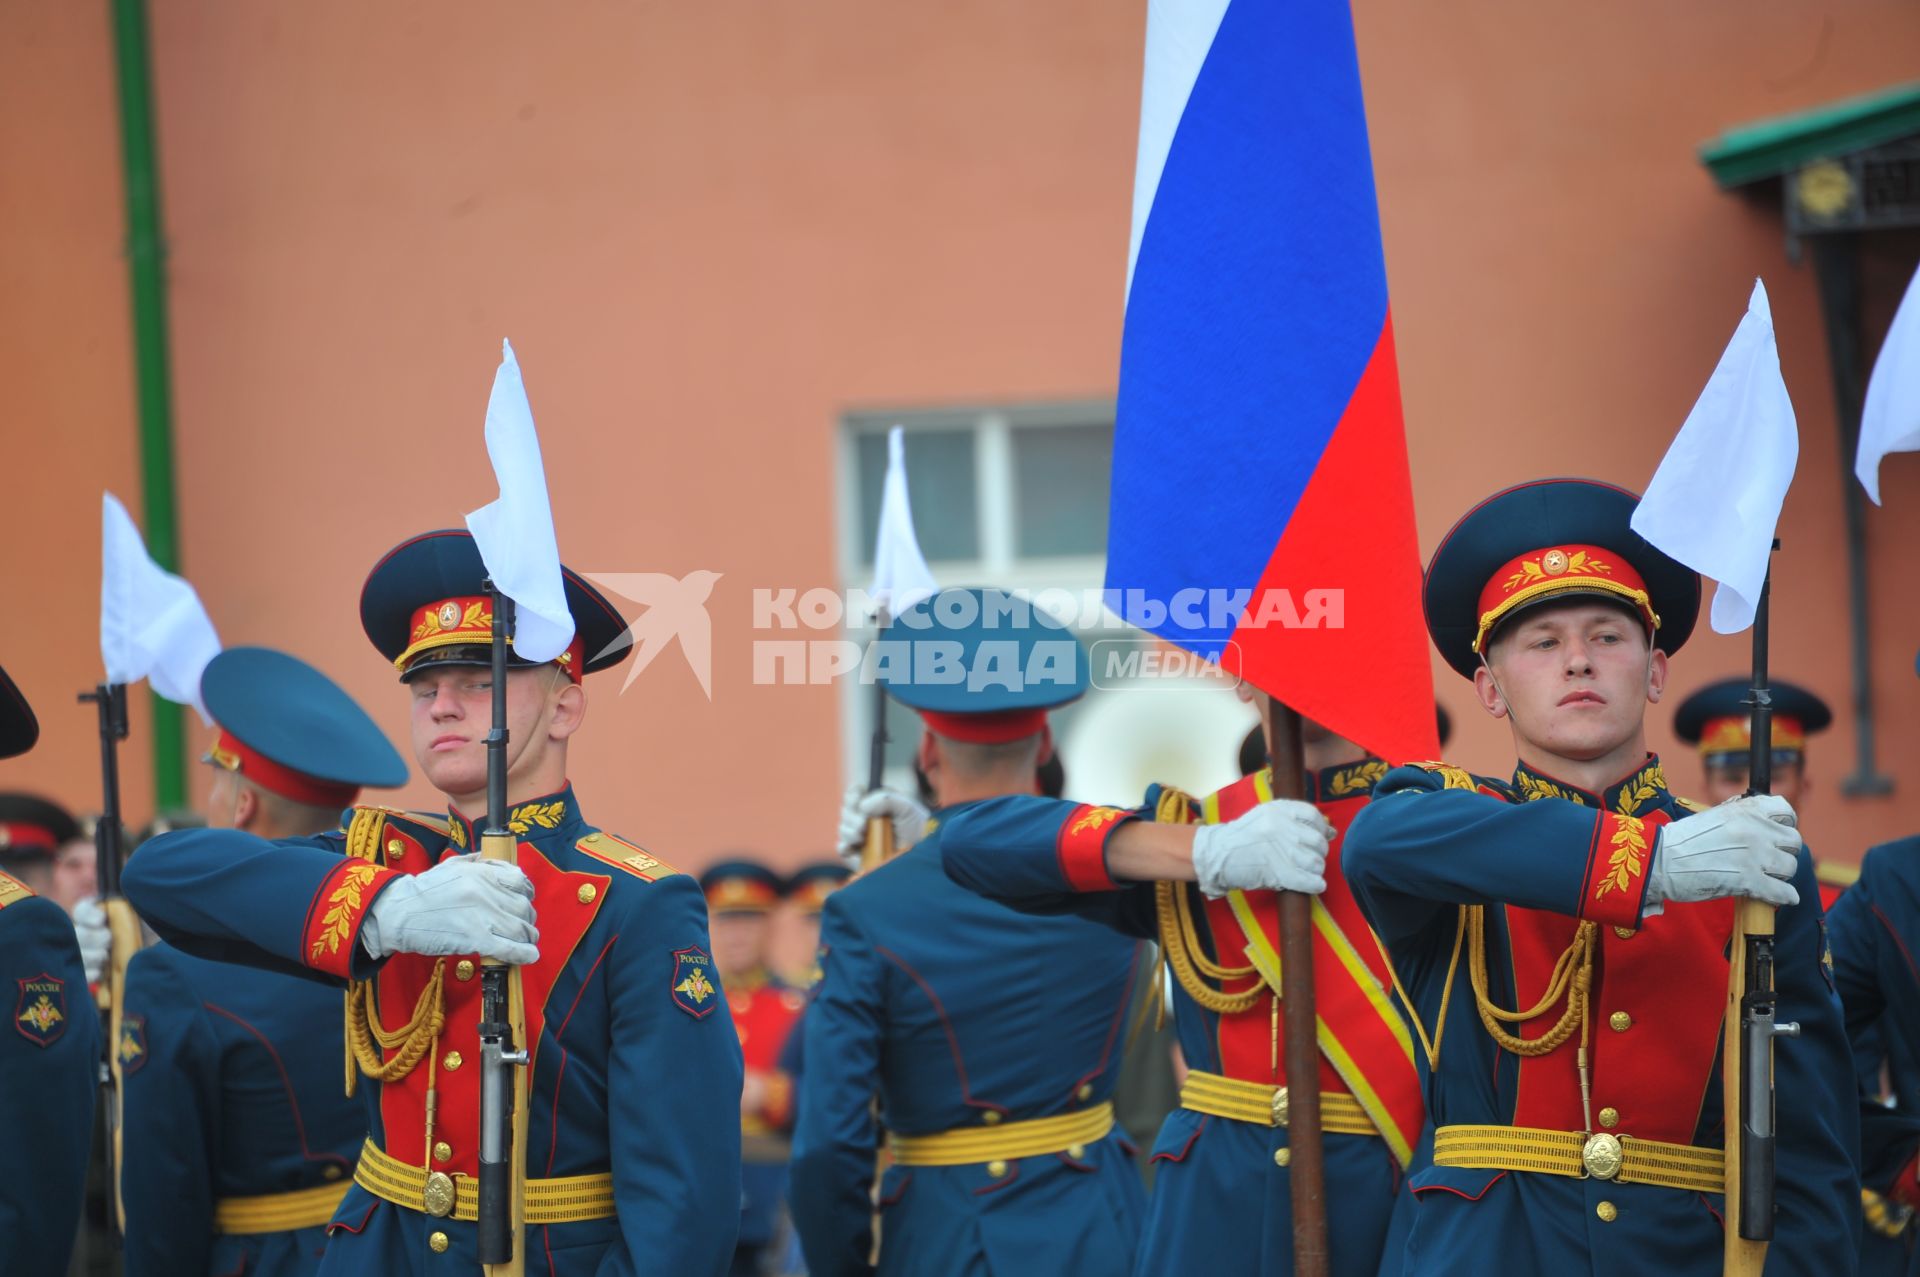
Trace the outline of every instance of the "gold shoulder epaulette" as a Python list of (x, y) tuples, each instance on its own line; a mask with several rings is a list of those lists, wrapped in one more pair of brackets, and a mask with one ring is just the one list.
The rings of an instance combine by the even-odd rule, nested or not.
[(1675, 802), (1689, 813), (1698, 814), (1709, 810), (1708, 805), (1700, 802), (1677, 795), (1673, 795)]
[(445, 815), (406, 810), (375, 804), (361, 804), (354, 810), (371, 810), (380, 812), (391, 817), (396, 817), (441, 835), (447, 835), (450, 830), (450, 822)]
[(596, 859), (619, 868), (646, 881), (655, 881), (682, 872), (659, 860), (644, 849), (600, 830), (581, 839), (575, 844), (578, 850)]
[(7, 874), (0, 872), (0, 909), (24, 899), (34, 897), (37, 893), (23, 883)]

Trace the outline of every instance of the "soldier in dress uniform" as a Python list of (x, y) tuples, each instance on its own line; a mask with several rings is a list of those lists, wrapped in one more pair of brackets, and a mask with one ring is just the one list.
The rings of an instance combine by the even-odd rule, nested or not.
[(776, 976), (767, 963), (771, 916), (780, 901), (783, 882), (770, 868), (751, 860), (729, 859), (710, 866), (699, 878), (707, 903), (715, 962), (726, 982), (728, 1005), (741, 1045), (746, 1069), (739, 1107), (742, 1144), (742, 1191), (740, 1229), (731, 1273), (744, 1277), (762, 1273), (778, 1234), (790, 1152), (793, 1097), (791, 1081), (779, 1066), (782, 1050), (806, 999)]
[(1038, 762), (1053, 748), (1046, 712), (1080, 696), (1087, 680), (1085, 652), (1070, 633), (1001, 591), (951, 590), (903, 612), (876, 641), (877, 673), (894, 699), (920, 713), (925, 725), (917, 755), (938, 799), (933, 821), (918, 842), (828, 898), (821, 928), (822, 976), (804, 1020), (806, 1066), (794, 1154), (792, 1205), (812, 1277), (874, 1273), (875, 1098), (891, 1158), (878, 1187), (878, 1271), (901, 1277), (979, 1277), (1041, 1273), (1120, 1274), (1129, 1270), (1142, 1203), (1141, 1185), (1111, 1106), (1139, 946), (1079, 918), (1031, 920), (956, 887), (942, 871), (946, 828), (962, 812), (1006, 794), (1036, 794)]
[[(0, 985), (10, 996), (11, 1031), (0, 1033), (0, 1079), (4, 1079), (9, 1101), (6, 1119), (0, 1122), (0, 1272), (13, 1277), (57, 1277), (65, 1272), (79, 1228), (102, 1055), (99, 1026), (71, 920), (59, 906), (43, 898), (13, 874), (0, 869)], [(38, 738), (38, 720), (9, 677), (0, 669), (0, 758), (10, 758), (28, 751)]]
[(783, 893), (787, 907), (792, 910), (806, 943), (795, 945), (796, 950), (814, 955), (804, 973), (796, 972), (788, 983), (803, 989), (811, 989), (819, 977), (817, 959), (818, 937), (822, 912), (827, 898), (846, 885), (855, 870), (839, 860), (811, 862), (794, 871), (786, 880)]
[(1442, 658), (1472, 684), (1485, 711), (1509, 722), (1519, 763), (1509, 780), (1475, 776), (1438, 762), (1391, 771), (1345, 837), (1344, 862), (1358, 899), (1391, 957), (1419, 1038), (1433, 1142), (1432, 1162), (1409, 1181), (1418, 1201), (1404, 1262), (1407, 1273), (1720, 1273), (1723, 1261), (1721, 1045), (1735, 896), (1777, 904), (1778, 1018), (1801, 1023), (1802, 1035), (1777, 1047), (1778, 1129), (1777, 1215), (1768, 1271), (1801, 1274), (1852, 1272), (1859, 1226), (1854, 1082), (1826, 958), (1813, 870), (1784, 798), (1758, 795), (1706, 809), (1677, 800), (1644, 740), (1645, 707), (1663, 695), (1669, 664), (1697, 619), (1700, 579), (1630, 531), (1634, 494), (1583, 479), (1526, 483), (1493, 496), (1462, 517), (1436, 551), (1425, 579), (1425, 618)]
[[(1866, 852), (1857, 879), (1831, 907), (1828, 923), (1838, 984), (1857, 1058), (1874, 1059), (1883, 1048), (1891, 1059), (1920, 1059), (1920, 975), (1913, 956), (1920, 951), (1920, 834), (1880, 845)], [(1920, 1204), (1920, 1116), (1910, 1093), (1910, 1076), (1896, 1066), (1892, 1071), (1898, 1102), (1889, 1107), (1871, 1103), (1863, 1110), (1862, 1129), (1865, 1210), (1869, 1234), (1888, 1236), (1905, 1266), (1891, 1270), (1883, 1260), (1874, 1270), (1920, 1273), (1920, 1247), (1916, 1247), (1910, 1220)]]
[[(1730, 678), (1711, 683), (1690, 694), (1675, 708), (1674, 731), (1679, 738), (1699, 751), (1702, 768), (1702, 800), (1712, 805), (1744, 794), (1748, 783), (1751, 749), (1750, 679)], [(1831, 725), (1832, 711), (1820, 697), (1794, 683), (1769, 678), (1773, 707), (1771, 792), (1781, 796), (1798, 810), (1808, 789), (1808, 739)], [(1857, 872), (1847, 867), (1816, 862), (1822, 905), (1829, 908)]]
[[(135, 954), (128, 965), (120, 1037), (123, 1118), (119, 1192), (125, 1219), (127, 1277), (173, 1277), (186, 1274), (309, 1274), (317, 1272), (326, 1242), (324, 1229), (345, 1194), (368, 1126), (359, 1104), (342, 1093), (340, 1066), (344, 1049), (339, 991), (320, 981), (198, 958), (162, 942)], [(210, 825), (277, 841), (330, 834), (363, 786), (394, 788), (407, 781), (406, 764), (367, 714), (323, 673), (282, 652), (255, 647), (229, 649), (212, 659), (201, 678), (202, 701), (219, 728), (206, 760), (215, 770), (207, 804)]]
[(57, 855), (65, 845), (81, 837), (80, 828), (74, 817), (61, 805), (38, 795), (17, 792), (0, 794), (0, 871), (29, 887), (38, 896), (51, 899)]
[[(1128, 936), (1157, 939), (1171, 977), (1175, 1026), (1188, 1070), (1154, 1147), (1155, 1189), (1134, 1272), (1259, 1277), (1293, 1271), (1292, 1192), (1284, 1023), (1278, 989), (1278, 888), (1316, 894), (1315, 1006), (1324, 1026), (1320, 1075), (1331, 1271), (1344, 1277), (1374, 1277), (1407, 1211), (1398, 1188), (1420, 1138), (1422, 1113), (1411, 1043), (1385, 991), (1384, 963), (1329, 852), (1329, 837), (1352, 822), (1387, 765), (1326, 728), (1310, 723), (1304, 730), (1307, 802), (1275, 798), (1267, 765), (1202, 800), (1156, 785), (1134, 811), (1025, 798), (978, 804), (946, 824), (947, 870), (960, 884), (1027, 911), (1076, 913)], [(1242, 683), (1240, 693), (1266, 711), (1267, 696)]]
[(450, 803), (445, 819), (361, 806), (330, 836), (270, 842), (239, 830), (180, 831), (152, 840), (128, 864), (126, 893), (163, 938), (194, 954), (307, 974), (346, 986), (347, 1085), (360, 1090), (370, 1131), (346, 1197), (332, 1219), (322, 1274), (474, 1272), (480, 1057), (478, 959), (521, 965), (531, 1066), (527, 1144), (512, 1150), (525, 1177), (525, 1263), (528, 1274), (668, 1274), (719, 1277), (730, 1262), (738, 1220), (740, 1048), (726, 1018), (698, 886), (642, 847), (591, 826), (566, 778), (569, 744), (586, 716), (582, 677), (626, 656), (619, 613), (575, 572), (562, 571), (576, 640), (557, 660), (536, 667), (513, 657), (507, 679), (509, 828), (519, 837), (518, 868), (472, 855), (485, 822), (492, 613), (481, 555), (466, 531), (437, 531), (405, 541), (376, 564), (361, 594), (361, 622), (374, 646), (394, 665), (410, 699), (415, 762)]
[[(1675, 735), (1699, 751), (1703, 768), (1702, 797), (1711, 804), (1744, 794), (1748, 783), (1751, 749), (1750, 679), (1728, 678), (1703, 686), (1681, 701), (1674, 714)], [(1770, 677), (1772, 708), (1771, 790), (1798, 809), (1809, 785), (1809, 738), (1831, 726), (1832, 714), (1824, 699), (1796, 684)], [(1903, 1040), (1867, 1026), (1852, 1033), (1855, 1067), (1865, 1093), (1920, 1115), (1920, 1071), (1908, 1055)], [(1908, 1252), (1903, 1238), (1912, 1212), (1863, 1187), (1862, 1202), (1865, 1224), (1861, 1262), (1863, 1274), (1904, 1272)], [(1830, 913), (1842, 892), (1859, 875), (1856, 867), (1816, 858), (1815, 868), (1822, 908)]]

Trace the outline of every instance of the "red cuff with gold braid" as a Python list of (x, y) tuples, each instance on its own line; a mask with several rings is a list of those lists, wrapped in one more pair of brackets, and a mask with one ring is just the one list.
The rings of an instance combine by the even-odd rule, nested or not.
[(1655, 833), (1640, 818), (1599, 812), (1590, 846), (1577, 915), (1598, 923), (1628, 928), (1639, 927)]
[(310, 902), (303, 930), (301, 960), (308, 967), (342, 978), (350, 978), (359, 930), (367, 910), (382, 887), (397, 872), (364, 860), (349, 857), (326, 875)]
[(1885, 1195), (1889, 1199), (1909, 1208), (1920, 1209), (1920, 1152), (1906, 1161), (1895, 1175)]
[(1131, 817), (1129, 813), (1119, 808), (1081, 804), (1062, 822), (1057, 843), (1057, 858), (1062, 877), (1073, 890), (1081, 892), (1108, 891), (1116, 889), (1117, 885), (1108, 872), (1105, 859), (1105, 842), (1112, 832)]

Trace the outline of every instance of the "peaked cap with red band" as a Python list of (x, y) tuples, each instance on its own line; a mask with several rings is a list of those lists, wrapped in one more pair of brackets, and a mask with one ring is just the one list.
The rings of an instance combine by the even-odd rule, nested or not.
[(220, 730), (207, 760), (289, 800), (319, 807), (344, 807), (352, 804), (362, 786), (390, 788), (405, 784), (409, 773), (404, 761), (376, 724), (347, 693), (313, 667), (285, 653), (261, 647), (237, 647), (222, 652), (210, 661), (202, 676), (201, 697)]
[(1046, 726), (1047, 712), (1078, 699), (1086, 690), (1089, 666), (1085, 650), (1068, 628), (1021, 597), (994, 589), (949, 589), (922, 600), (893, 620), (875, 642), (867, 668), (894, 699), (918, 711), (929, 729), (942, 737), (968, 743), (1005, 743), (1036, 735)]
[(793, 873), (785, 883), (784, 896), (806, 913), (815, 914), (821, 911), (828, 896), (846, 884), (853, 872), (837, 859), (808, 864)]
[[(1707, 757), (1737, 756), (1744, 764), (1751, 749), (1751, 709), (1745, 703), (1751, 692), (1750, 679), (1729, 678), (1707, 685), (1690, 694), (1675, 710), (1674, 728), (1677, 736)], [(1777, 759), (1783, 753), (1792, 758), (1803, 754), (1808, 736), (1828, 728), (1832, 720), (1831, 708), (1819, 696), (1793, 683), (1770, 679), (1772, 749)]]
[(1639, 497), (1624, 488), (1591, 480), (1553, 479), (1518, 485), (1487, 498), (1460, 519), (1438, 547), (1427, 570), (1423, 596), (1426, 621), (1436, 647), (1453, 670), (1471, 679), (1496, 628), (1513, 616), (1540, 604), (1578, 598), (1612, 600), (1639, 614), (1657, 648), (1671, 655), (1687, 641), (1698, 615), (1701, 588), (1698, 575), (1642, 539), (1629, 525)]
[(43, 855), (51, 859), (61, 846), (82, 836), (82, 831), (77, 821), (66, 809), (51, 801), (35, 795), (19, 793), (0, 793), (0, 856)]
[(735, 859), (716, 863), (701, 874), (699, 881), (710, 911), (714, 913), (768, 913), (777, 906), (782, 896), (783, 881), (770, 869), (755, 861)]
[[(372, 570), (362, 590), (361, 610), (362, 627), (376, 648), (397, 666), (403, 682), (420, 669), (433, 665), (487, 666), (491, 664), (492, 610), (485, 587), (487, 575), (477, 544), (465, 529), (449, 529), (420, 534), (389, 551)], [(611, 603), (574, 571), (562, 567), (563, 586), (576, 629), (573, 644), (556, 660), (573, 680), (619, 663), (631, 652), (631, 643), (619, 643), (628, 626)], [(508, 664), (516, 669), (531, 665), (509, 647)]]

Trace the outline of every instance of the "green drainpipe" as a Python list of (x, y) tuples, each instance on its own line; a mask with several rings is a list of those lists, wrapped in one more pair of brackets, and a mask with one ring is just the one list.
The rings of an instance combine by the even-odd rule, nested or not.
[[(136, 370), (145, 536), (152, 558), (168, 571), (179, 571), (171, 419), (164, 246), (153, 117), (146, 0), (111, 0), (116, 48), (127, 215), (127, 247)], [(186, 800), (183, 716), (179, 705), (151, 693), (152, 740), (156, 812), (180, 808)]]

